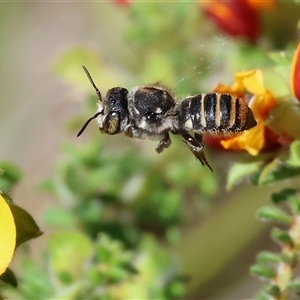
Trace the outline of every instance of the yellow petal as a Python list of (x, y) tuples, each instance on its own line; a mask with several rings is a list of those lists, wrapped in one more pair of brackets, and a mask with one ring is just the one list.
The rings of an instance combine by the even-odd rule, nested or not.
[(235, 74), (235, 79), (238, 84), (244, 87), (245, 90), (252, 94), (257, 95), (264, 94), (265, 90), (263, 83), (263, 76), (261, 71), (257, 69), (253, 70), (252, 70), (241, 72), (239, 72)]
[(13, 216), (9, 207), (9, 206), (2, 196), (0, 194), (0, 275), (4, 273), (9, 264), (12, 259), (15, 248), (16, 240), (16, 229)]
[(257, 126), (250, 130), (245, 133), (245, 143), (244, 147), (245, 149), (250, 155), (255, 156), (259, 154), (264, 147), (265, 143), (264, 127), (264, 123), (258, 123)]
[(277, 103), (273, 95), (267, 90), (264, 94), (253, 96), (249, 103), (249, 105), (251, 108), (256, 119), (265, 120), (267, 119), (270, 113), (277, 105)]
[(264, 133), (263, 127), (264, 129), (264, 125), (262, 122), (257, 124), (257, 126), (248, 131), (247, 131), (240, 135), (230, 139), (221, 141), (221, 145), (226, 149), (228, 149), (236, 151), (247, 151), (250, 155), (254, 156), (258, 155), (264, 146), (265, 142)]

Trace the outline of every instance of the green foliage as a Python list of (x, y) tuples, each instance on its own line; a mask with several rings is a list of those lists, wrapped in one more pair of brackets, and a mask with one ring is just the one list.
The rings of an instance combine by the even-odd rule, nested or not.
[(260, 219), (269, 221), (273, 221), (282, 223), (290, 225), (292, 221), (291, 219), (287, 214), (277, 207), (265, 206), (258, 211), (257, 215)]
[(42, 272), (33, 261), (25, 260), (22, 263), (25, 268), (26, 273), (20, 284), (18, 291), (11, 291), (11, 295), (20, 299), (42, 299), (47, 298), (86, 299), (87, 295), (89, 299), (108, 299), (129, 298), (133, 295), (138, 298), (144, 299), (163, 298), (169, 297), (176, 298), (184, 294), (183, 278), (176, 277), (168, 270), (171, 263), (176, 271), (175, 260), (166, 249), (158, 245), (152, 237), (145, 235), (138, 249), (131, 251), (125, 249), (123, 244), (103, 233), (98, 236), (94, 241), (89, 240), (83, 233), (71, 231), (52, 234), (48, 237), (47, 242), (49, 249), (47, 263), (48, 272)]
[(257, 170), (262, 164), (262, 155), (258, 157), (250, 157), (248, 156), (244, 158), (244, 159), (237, 162), (230, 168), (227, 178), (227, 184), (226, 186), (227, 190), (231, 190), (234, 186), (236, 184), (244, 178), (252, 174), (257, 171)]
[(276, 157), (276, 158), (266, 165), (263, 169), (258, 171), (253, 177), (253, 183), (259, 185), (273, 183), (271, 182), (282, 180), (296, 176), (300, 174), (300, 167), (296, 166), (292, 166), (287, 163), (279, 158), (280, 157)]
[(18, 289), (9, 289), (5, 292), (10, 295), (10, 298), (27, 299), (44, 299), (50, 297), (52, 292), (52, 285), (51, 278), (47, 276), (47, 274), (43, 268), (38, 264), (33, 261), (28, 257), (24, 257), (21, 261), (22, 274), (21, 278), (19, 282)]
[(28, 212), (21, 208), (15, 205), (10, 205), (10, 208), (14, 218), (17, 232), (16, 243), (16, 247), (32, 239), (39, 237), (42, 233), (36, 223), (32, 217)]
[(267, 267), (259, 265), (255, 265), (250, 268), (251, 272), (256, 275), (265, 279), (270, 279), (274, 278), (275, 274), (275, 272), (271, 269)]
[(257, 256), (257, 262), (261, 264), (276, 263), (278, 263), (280, 259), (280, 257), (276, 254), (272, 252), (265, 251), (261, 251)]
[(256, 157), (245, 157), (241, 160), (233, 165), (229, 172), (227, 182), (227, 189), (229, 190), (244, 178), (250, 176), (253, 184), (258, 185), (265, 185), (300, 175), (300, 141), (298, 140), (293, 141), (288, 149), (284, 149), (279, 152), (263, 153)]
[(278, 299), (280, 296), (280, 287), (277, 285), (273, 284), (273, 285), (266, 286), (264, 289), (266, 293), (267, 294), (274, 297), (276, 299)]
[[(91, 269), (86, 276), (91, 279), (87, 282), (86, 294), (93, 296), (99, 289), (99, 285), (102, 281), (104, 293), (95, 295), (95, 299), (110, 297), (119, 291), (118, 298), (122, 295), (138, 295), (142, 298), (180, 297), (185, 291), (185, 278), (180, 275), (168, 251), (161, 248), (158, 240), (163, 236), (171, 244), (176, 243), (180, 237), (177, 233), (176, 228), (187, 219), (182, 206), (187, 194), (193, 194), (196, 199), (203, 188), (203, 200), (214, 193), (214, 181), (208, 177), (201, 185), (199, 165), (192, 162), (188, 168), (184, 165), (180, 166), (171, 161), (147, 161), (136, 153), (124, 151), (116, 154), (114, 149), (109, 149), (109, 144), (105, 149), (100, 139), (85, 144), (79, 148), (69, 146), (65, 147), (66, 157), (57, 167), (58, 171), (56, 177), (43, 183), (43, 187), (49, 192), (53, 193), (60, 199), (64, 209), (53, 208), (47, 212), (47, 219), (53, 227), (74, 229), (79, 226), (83, 232), (99, 245), (99, 259), (108, 259), (108, 264), (103, 271), (107, 275), (99, 274), (98, 266), (94, 260), (90, 262)], [(115, 258), (111, 257), (112, 253), (111, 247), (106, 250), (107, 239), (112, 242), (108, 246), (118, 245), (122, 253), (124, 248), (134, 249), (131, 256), (138, 261), (137, 265), (131, 267), (128, 261), (118, 268), (118, 251)], [(64, 245), (72, 247), (70, 237), (64, 237), (64, 243), (57, 243), (62, 253), (67, 252)], [(140, 285), (126, 275), (128, 272), (144, 278), (145, 284)], [(108, 289), (113, 291), (106, 291), (105, 286), (118, 284), (122, 287)], [(64, 280), (71, 280), (70, 271), (63, 273)], [(54, 249), (49, 247), (49, 254), (55, 255)], [(99, 239), (99, 231), (106, 234)], [(153, 283), (154, 278), (158, 278), (157, 285)], [(73, 278), (73, 283), (79, 279)], [(144, 234), (151, 233), (152, 237)], [(57, 265), (64, 266), (63, 262)]]
[(299, 291), (300, 289), (300, 278), (298, 277), (294, 279), (289, 282), (289, 289), (293, 291), (293, 290), (295, 291)]
[[(56, 223), (55, 225), (72, 227), (76, 220), (89, 236), (95, 238), (99, 231), (109, 232), (113, 236), (120, 239), (128, 245), (135, 245), (138, 240), (139, 230), (143, 229), (159, 235), (164, 235), (169, 229), (179, 225), (185, 218), (184, 212), (181, 207), (186, 194), (192, 190), (189, 186), (194, 182), (198, 184), (198, 192), (205, 188), (204, 199), (213, 193), (215, 183), (207, 180), (201, 184), (201, 173), (197, 174), (200, 166), (195, 163), (187, 169), (183, 166), (175, 172), (170, 173), (169, 165), (173, 166), (173, 162), (152, 162), (144, 160), (136, 153), (130, 152), (112, 153), (109, 149), (109, 145), (105, 148), (99, 140), (89, 142), (80, 148), (65, 147), (67, 155), (63, 162), (57, 166), (58, 171), (55, 179), (44, 182), (44, 188), (58, 196), (68, 211), (61, 213), (62, 217), (56, 218), (57, 209), (53, 209), (53, 218), (48, 210), (47, 219)], [(127, 213), (130, 218), (120, 219), (119, 216)], [(184, 174), (185, 180), (180, 182), (179, 174)], [(162, 169), (158, 177), (157, 170)], [(197, 193), (197, 188), (192, 191)]]
[(273, 240), (277, 242), (285, 245), (292, 246), (293, 242), (291, 236), (286, 232), (278, 228), (273, 228), (271, 232), (271, 236), (273, 239)]
[(1, 193), (6, 192), (12, 189), (20, 180), (22, 176), (20, 169), (12, 163), (1, 161), (0, 164), (0, 191)]
[[(15, 288), (18, 286), (18, 283), (17, 279), (15, 275), (10, 268), (7, 268), (3, 274), (2, 273), (0, 277), (1, 281), (2, 281), (10, 285)], [(0, 296), (1, 298), (1, 294)]]
[[(296, 202), (298, 202), (297, 197), (297, 192), (296, 190), (291, 188), (286, 188), (288, 189), (281, 190), (280, 192), (274, 193), (272, 195), (272, 200), (275, 204), (279, 204), (281, 202), (285, 201), (290, 200), (295, 197), (296, 197)], [(295, 210), (294, 205), (293, 207), (292, 205), (293, 210), (294, 212)], [(290, 203), (292, 204), (292, 202)]]
[(285, 210), (289, 209), (289, 214), (278, 207), (266, 207), (261, 209), (258, 213), (259, 218), (269, 221), (273, 221), (282, 223), (288, 228), (286, 229), (272, 228), (271, 235), (274, 241), (279, 245), (280, 249), (279, 253), (265, 252), (258, 254), (256, 264), (251, 267), (251, 272), (255, 275), (264, 278), (267, 282), (263, 287), (262, 291), (256, 296), (256, 299), (268, 299), (268, 297), (273, 297), (276, 299), (293, 299), (295, 293), (299, 293), (300, 289), (299, 280), (293, 273), (294, 270), (300, 262), (299, 241), (300, 234), (299, 217), (299, 195), (294, 189), (288, 188), (272, 195), (272, 199), (275, 205), (284, 205)]
[[(126, 29), (125, 34), (126, 41), (137, 56), (137, 66), (134, 65), (134, 73), (141, 84), (154, 83), (158, 81), (174, 89), (178, 95), (188, 95), (201, 92), (206, 92), (212, 87), (207, 85), (207, 78), (212, 78), (219, 72), (218, 65), (220, 65), (225, 54), (223, 48), (224, 44), (229, 47), (226, 43), (225, 39), (217, 35), (212, 38), (209, 32), (198, 30), (201, 26), (201, 18), (199, 18), (199, 9), (196, 2), (179, 2), (173, 5), (171, 9), (168, 3), (156, 3), (150, 2), (141, 4), (133, 4), (130, 8), (129, 13), (132, 21)], [(205, 38), (205, 47), (198, 42)]]

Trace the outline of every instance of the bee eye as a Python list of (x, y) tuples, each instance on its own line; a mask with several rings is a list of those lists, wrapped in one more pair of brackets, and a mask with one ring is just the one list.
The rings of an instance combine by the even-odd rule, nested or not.
[(150, 113), (146, 113), (145, 116), (146, 120), (151, 123), (155, 123), (157, 121), (158, 117), (158, 115), (154, 112), (148, 112)]
[(106, 117), (104, 121), (102, 130), (101, 131), (106, 133), (110, 135), (116, 134), (120, 132), (120, 116), (118, 112), (110, 112)]

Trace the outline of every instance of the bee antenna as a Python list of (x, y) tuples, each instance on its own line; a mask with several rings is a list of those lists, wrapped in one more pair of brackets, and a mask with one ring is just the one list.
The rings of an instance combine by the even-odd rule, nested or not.
[(85, 66), (82, 66), (82, 67), (88, 78), (90, 82), (94, 88), (96, 92), (98, 98), (101, 103), (102, 101), (102, 97), (100, 91), (95, 84), (89, 72)]
[(90, 122), (97, 117), (102, 114), (102, 111), (98, 112), (93, 116), (86, 121), (78, 133), (77, 136), (78, 137), (82, 134)]

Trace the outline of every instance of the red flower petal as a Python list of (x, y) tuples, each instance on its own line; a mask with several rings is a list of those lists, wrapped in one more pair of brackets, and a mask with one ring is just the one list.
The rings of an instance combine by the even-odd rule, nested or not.
[(212, 147), (212, 148), (219, 149), (224, 149), (224, 148), (221, 143), (221, 141), (225, 140), (227, 138), (214, 136), (209, 135), (205, 135), (204, 134), (203, 139), (204, 144), (206, 144)]
[(294, 95), (298, 100), (300, 103), (300, 41), (299, 43), (295, 53), (292, 64), (291, 75), (291, 87)]
[(205, 4), (204, 9), (204, 13), (209, 17), (225, 32), (232, 36), (244, 36), (248, 38), (251, 42), (255, 41), (260, 31), (261, 26), (258, 11), (246, 0), (231, 1), (219, 0), (212, 0)]

